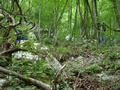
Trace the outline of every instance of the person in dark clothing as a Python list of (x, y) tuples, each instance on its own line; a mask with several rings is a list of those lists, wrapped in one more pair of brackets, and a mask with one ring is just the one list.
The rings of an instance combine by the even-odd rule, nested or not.
[(106, 30), (106, 26), (105, 23), (98, 23), (98, 28), (100, 31), (100, 38), (99, 36), (100, 43), (105, 43), (105, 41), (104, 34)]
[(19, 41), (19, 44), (21, 40), (28, 40), (23, 34), (22, 30), (17, 30), (17, 37), (15, 42), (15, 46)]

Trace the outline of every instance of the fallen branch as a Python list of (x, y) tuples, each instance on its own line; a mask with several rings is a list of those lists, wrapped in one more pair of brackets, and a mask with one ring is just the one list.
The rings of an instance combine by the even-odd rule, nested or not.
[(75, 81), (74, 90), (78, 89), (77, 88), (77, 84), (79, 80), (80, 72), (79, 72), (77, 77)]
[(55, 77), (53, 81), (53, 88), (52, 86), (53, 90), (57, 90), (57, 83), (58, 79), (61, 74), (63, 69), (64, 69), (66, 65), (63, 65), (61, 69), (58, 71), (56, 73)]
[(49, 56), (45, 58), (46, 61), (49, 65), (52, 70), (53, 68), (57, 71), (59, 71), (62, 67), (62, 66), (56, 58), (51, 55), (47, 55)]
[(13, 71), (8, 70), (0, 66), (0, 72), (2, 72), (2, 73), (14, 76), (22, 80), (33, 84), (34, 85), (39, 87), (45, 90), (52, 90), (51, 86), (47, 84), (42, 82), (43, 81), (39, 81), (35, 79), (26, 77)]
[(60, 70), (56, 72), (55, 78), (57, 79), (62, 72), (62, 71), (66, 66), (66, 64), (62, 66)]
[[(52, 55), (47, 55), (49, 56), (45, 58), (46, 61), (49, 65), (51, 69), (55, 69), (57, 71), (61, 71), (61, 69), (62, 69), (66, 66), (62, 66), (58, 60)], [(67, 79), (67, 75), (65, 71), (63, 69), (63, 74)], [(49, 57), (49, 58), (48, 59), (48, 57)]]
[(4, 51), (0, 53), (0, 56), (6, 54), (11, 54), (18, 51), (27, 51), (27, 49), (26, 49), (15, 47), (16, 48), (12, 48), (8, 50)]

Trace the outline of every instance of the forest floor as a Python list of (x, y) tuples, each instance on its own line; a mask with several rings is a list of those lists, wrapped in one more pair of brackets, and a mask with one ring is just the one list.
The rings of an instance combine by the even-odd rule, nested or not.
[[(59, 87), (59, 89), (57, 90), (120, 90), (120, 47), (118, 44), (110, 45), (101, 44), (98, 46), (94, 43), (90, 42), (86, 42), (88, 43), (86, 44), (77, 43), (76, 45), (69, 43), (63, 43), (57, 46), (51, 46), (46, 47), (49, 49), (43, 49), (39, 50), (36, 48), (35, 48), (31, 51), (29, 51), (33, 53), (33, 55), (36, 55), (36, 53), (40, 53), (38, 54), (37, 55), (44, 60), (48, 53), (52, 54), (54, 58), (55, 58), (59, 61), (61, 65), (66, 65), (66, 68), (65, 66), (64, 70), (67, 76), (67, 78), (63, 77), (63, 75), (60, 76), (56, 82), (56, 83)], [(17, 59), (13, 58), (13, 63), (11, 66), (7, 66), (6, 68), (17, 72), (25, 76), (31, 77), (36, 79), (41, 80), (49, 84), (50, 84), (50, 81), (54, 79), (54, 76), (56, 71), (53, 69), (48, 68), (48, 64), (44, 61), (46, 60), (41, 61), (37, 60), (30, 60), (23, 58)], [(19, 79), (12, 76), (8, 76), (3, 74), (0, 74), (0, 84), (1, 90), (42, 90), (28, 83), (26, 83)]]

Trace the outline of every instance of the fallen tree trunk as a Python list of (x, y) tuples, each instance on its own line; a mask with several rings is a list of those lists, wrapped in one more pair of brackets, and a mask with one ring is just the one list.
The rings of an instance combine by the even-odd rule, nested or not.
[(42, 82), (43, 81), (39, 81), (37, 80), (32, 78), (26, 77), (13, 71), (8, 70), (0, 66), (0, 72), (2, 72), (2, 73), (14, 76), (22, 80), (33, 84), (34, 85), (39, 87), (45, 90), (52, 90), (51, 86), (47, 84)]

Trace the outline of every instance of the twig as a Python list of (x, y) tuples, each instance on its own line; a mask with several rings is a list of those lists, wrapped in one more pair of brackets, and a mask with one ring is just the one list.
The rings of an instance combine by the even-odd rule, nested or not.
[(63, 70), (66, 66), (66, 64), (62, 66), (61, 69), (56, 72), (56, 74), (55, 78), (58, 78), (60, 74), (61, 74)]
[(79, 72), (77, 77), (75, 81), (74, 90), (76, 90), (78, 81), (80, 74), (80, 72)]

